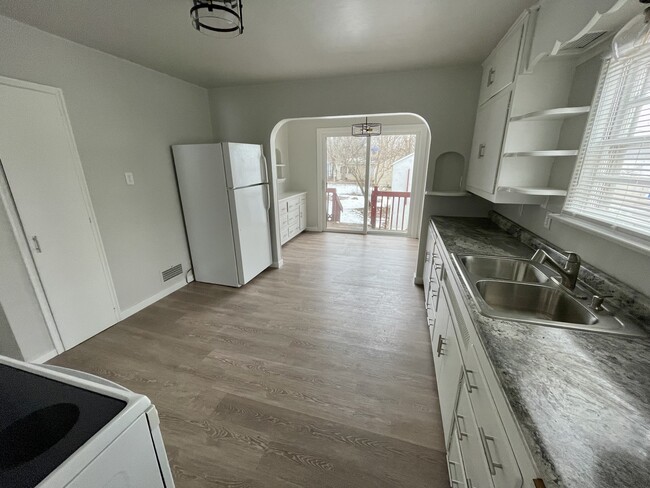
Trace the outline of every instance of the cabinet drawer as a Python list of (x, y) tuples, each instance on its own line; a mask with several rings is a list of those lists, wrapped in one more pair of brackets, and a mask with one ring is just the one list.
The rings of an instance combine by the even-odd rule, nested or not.
[(300, 229), (298, 224), (294, 224), (289, 227), (289, 236), (292, 237), (300, 233)]
[(479, 104), (482, 105), (495, 95), (508, 86), (514, 81), (524, 29), (524, 21), (511, 31), (507, 36), (485, 61), (483, 64), (483, 74)]
[(463, 464), (463, 461), (456, 432), (458, 426), (454, 423), (452, 430), (451, 442), (448, 451), (447, 458), (448, 470), (450, 481), (451, 488), (466, 488), (465, 472)]
[(523, 483), (523, 479), (493, 399), (487, 385), (484, 373), (480, 366), (477, 354), (473, 344), (466, 349), (465, 357), (463, 390), (461, 394), (468, 397), (473, 407), (479, 431), (480, 438), (488, 465), (489, 470), (495, 486), (501, 488), (520, 488)]
[(288, 205), (288, 211), (291, 212), (292, 210), (296, 210), (299, 209), (300, 202), (299, 198), (293, 198), (289, 200)]

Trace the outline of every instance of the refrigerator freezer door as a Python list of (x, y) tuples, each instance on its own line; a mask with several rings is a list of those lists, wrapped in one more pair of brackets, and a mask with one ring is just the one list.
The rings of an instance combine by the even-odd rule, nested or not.
[(197, 281), (232, 286), (239, 286), (240, 281), (237, 268), (229, 201), (221, 149), (219, 144), (203, 144), (199, 145), (173, 145), (173, 151), (175, 166), (195, 278)]
[(229, 191), (230, 202), (233, 225), (233, 230), (238, 257), (238, 266), (241, 285), (245, 284), (272, 264), (269, 215), (269, 202), (268, 185), (264, 184)]
[(265, 159), (260, 145), (235, 143), (222, 143), (227, 183), (228, 188), (241, 188), (268, 182), (268, 173)]

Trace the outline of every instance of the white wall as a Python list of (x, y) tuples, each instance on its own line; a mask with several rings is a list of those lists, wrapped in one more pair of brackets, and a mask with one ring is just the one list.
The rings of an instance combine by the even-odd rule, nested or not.
[[(544, 228), (544, 222), (547, 211), (539, 206), (524, 206), (523, 213), (519, 216), (519, 205), (496, 205), (495, 210), (563, 249), (575, 251), (587, 262), (606, 272), (650, 297), (650, 257), (631, 250), (593, 234), (585, 232), (557, 221), (552, 221), (550, 229)], [(571, 106), (591, 105), (601, 65), (601, 58), (598, 56), (577, 67), (569, 100)], [(569, 119), (564, 122), (558, 147), (580, 147), (586, 118)], [(570, 161), (559, 160), (555, 163), (551, 177), (552, 186), (567, 187), (575, 165)], [(550, 209), (558, 212), (561, 207)]]
[[(128, 309), (160, 292), (171, 283), (162, 284), (160, 271), (179, 262), (187, 270), (190, 262), (176, 186), (170, 144), (212, 142), (212, 134), (207, 90), (115, 57), (74, 43), (0, 16), (0, 75), (62, 88), (117, 293), (121, 310)], [(123, 174), (128, 171), (134, 174), (135, 186), (126, 186)]]
[(480, 66), (462, 66), (401, 72), (253, 85), (215, 88), (210, 90), (210, 105), (215, 139), (219, 141), (230, 140), (263, 144), (268, 152), (271, 129), (281, 120), (291, 118), (364, 114), (369, 113), (415, 113), (421, 115), (429, 125), (432, 133), (431, 162), (444, 151), (457, 151), (465, 155), (469, 153), (473, 131), (481, 73)]
[[(364, 120), (357, 118), (349, 118), (345, 119), (316, 119), (294, 120), (287, 122), (285, 126), (288, 130), (288, 137), (289, 171), (288, 190), (294, 190), (307, 191), (307, 226), (313, 228), (318, 227), (318, 207), (323, 204), (318, 201), (318, 186), (322, 178), (317, 171), (317, 147), (318, 143), (317, 130), (323, 128), (329, 128), (350, 127), (352, 123), (362, 122)], [(385, 125), (413, 125), (422, 126), (421, 119), (412, 115), (397, 115), (393, 116), (376, 116), (370, 118), (372, 122), (379, 122)]]

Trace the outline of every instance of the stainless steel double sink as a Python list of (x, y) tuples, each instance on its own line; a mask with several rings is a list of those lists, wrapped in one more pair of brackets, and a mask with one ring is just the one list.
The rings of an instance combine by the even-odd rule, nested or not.
[(559, 281), (560, 276), (552, 269), (523, 258), (471, 255), (459, 256), (452, 254), (453, 260), (482, 314), (489, 317), (507, 320), (513, 320), (543, 326), (575, 329), (630, 336), (647, 336), (646, 331), (628, 319), (619, 316), (608, 306), (593, 308), (588, 306), (592, 293), (579, 286), (573, 292), (562, 286)]

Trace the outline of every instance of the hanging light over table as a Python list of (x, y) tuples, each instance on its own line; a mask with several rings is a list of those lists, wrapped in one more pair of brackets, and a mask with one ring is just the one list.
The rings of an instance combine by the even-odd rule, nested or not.
[[(624, 58), (639, 51), (650, 47), (650, 7), (647, 7), (644, 12), (636, 16), (625, 25), (615, 36), (612, 42), (612, 49), (614, 58), (619, 59)], [(639, 0), (643, 4), (649, 4), (650, 0)]]
[(190, 14), (193, 27), (198, 31), (216, 37), (229, 38), (238, 36), (243, 33), (242, 0), (193, 0), (193, 5), (190, 10)]
[(381, 135), (382, 125), (381, 123), (369, 123), (366, 116), (365, 123), (352, 124), (352, 136), (361, 137), (367, 137)]

